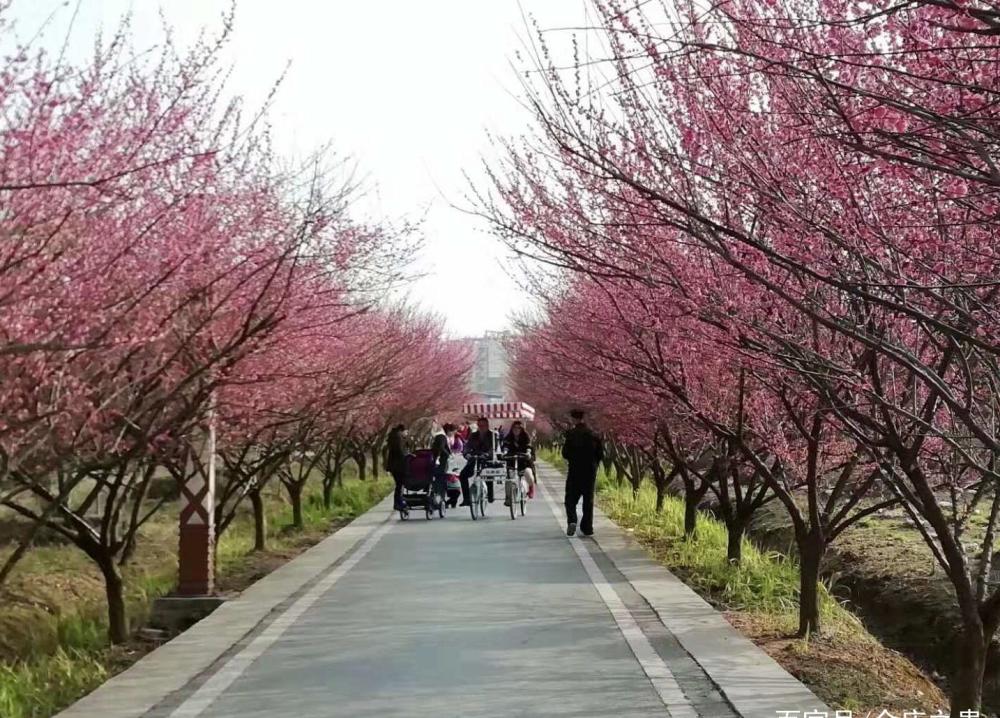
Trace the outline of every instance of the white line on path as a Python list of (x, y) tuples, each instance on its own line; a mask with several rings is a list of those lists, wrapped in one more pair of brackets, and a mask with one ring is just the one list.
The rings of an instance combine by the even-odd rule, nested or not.
[[(666, 664), (650, 643), (630, 612), (580, 540), (570, 540), (570, 544), (576, 553), (591, 581), (604, 602), (644, 672), (672, 718), (698, 718), (698, 715)], [(565, 527), (565, 518), (548, 489), (539, 482), (545, 500), (560, 527)]]
[(315, 602), (360, 561), (393, 526), (395, 522), (387, 521), (373, 532), (351, 556), (318, 582), (272, 622), (244, 648), (230, 659), (175, 710), (170, 714), (171, 718), (195, 718), (203, 713), (236, 679), (240, 677), (259, 656), (279, 639)]

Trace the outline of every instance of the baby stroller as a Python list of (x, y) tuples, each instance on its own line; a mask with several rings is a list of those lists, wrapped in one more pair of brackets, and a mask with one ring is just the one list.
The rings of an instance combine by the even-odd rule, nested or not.
[(435, 509), (442, 519), (445, 515), (445, 490), (440, 481), (434, 481), (434, 463), (433, 454), (430, 449), (420, 449), (407, 456), (407, 467), (403, 484), (402, 499), (404, 508), (400, 509), (400, 516), (402, 520), (409, 519), (410, 508), (424, 507), (426, 519), (431, 520)]

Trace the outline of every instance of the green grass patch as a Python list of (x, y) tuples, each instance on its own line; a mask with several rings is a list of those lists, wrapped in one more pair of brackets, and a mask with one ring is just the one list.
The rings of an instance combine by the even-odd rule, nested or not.
[(44, 718), (54, 714), (105, 681), (110, 675), (100, 652), (59, 648), (54, 655), (38, 657), (30, 661), (11, 664), (0, 664), (0, 714), (6, 718)]
[[(655, 509), (655, 488), (649, 483), (644, 483), (635, 497), (630, 486), (617, 486), (602, 475), (598, 487), (600, 505), (607, 515), (653, 549), (658, 558), (700, 594), (726, 610), (755, 611), (786, 617), (790, 623), (797, 618), (799, 587), (799, 569), (796, 561), (778, 553), (761, 551), (748, 540), (743, 540), (741, 564), (732, 566), (727, 559), (728, 534), (724, 523), (704, 514), (699, 515), (696, 533), (691, 539), (684, 536), (684, 502), (679, 498), (667, 496), (659, 513)], [(820, 593), (821, 622), (844, 621), (856, 623), (856, 619), (846, 611), (821, 586)]]
[[(140, 651), (108, 647), (102, 578), (89, 560), (74, 546), (53, 544), (32, 549), (0, 592), (0, 717), (5, 718), (48, 718), (85, 695), (142, 655)], [(269, 536), (269, 560), (265, 567), (272, 568), (328, 534), (330, 526), (356, 517), (381, 500), (393, 488), (391, 478), (363, 481), (346, 477), (342, 486), (334, 489), (330, 510), (325, 509), (317, 481), (308, 485), (303, 507), (304, 529), (300, 532), (288, 531), (293, 519), (290, 507), (276, 482), (266, 499)], [(154, 599), (169, 592), (176, 582), (177, 514), (175, 507), (160, 514), (144, 529), (136, 555), (124, 571), (131, 626), (143, 626)], [(253, 522), (248, 503), (218, 543), (216, 559), (220, 579), (242, 571), (261, 556), (253, 553)]]
[(538, 449), (538, 457), (563, 472), (566, 468), (566, 463), (559, 452), (559, 451), (549, 448), (543, 447)]
[[(313, 484), (308, 484), (303, 496), (303, 529), (301, 533), (293, 530), (292, 508), (278, 488), (276, 483), (265, 505), (268, 530), (268, 548), (273, 551), (284, 551), (299, 545), (303, 534), (308, 536), (326, 530), (332, 522), (350, 520), (362, 514), (377, 503), (393, 489), (392, 478), (383, 477), (375, 481), (362, 481), (351, 478), (345, 479), (342, 486), (335, 487), (331, 494), (331, 505), (329, 509), (325, 509), (321, 489)], [(254, 541), (254, 526), (248, 503), (240, 515), (224, 534), (217, 548), (216, 558), (219, 574), (223, 575), (236, 568), (252, 552)]]

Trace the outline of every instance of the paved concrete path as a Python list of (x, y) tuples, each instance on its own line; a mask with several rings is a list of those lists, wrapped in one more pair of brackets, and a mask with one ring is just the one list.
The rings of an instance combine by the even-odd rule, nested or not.
[(528, 505), (528, 516), (511, 521), (500, 499), (489, 507), (487, 519), (473, 522), (465, 509), (428, 522), (421, 514), (401, 523), (386, 503), (271, 576), (62, 715), (68, 718), (99, 716), (106, 718), (261, 718), (280, 715), (301, 718), (412, 716), (586, 716), (706, 718), (773, 717), (778, 710), (825, 709), (813, 695), (725, 623), (711, 608), (633, 546), (616, 526), (599, 516), (596, 540), (564, 536), (558, 474), (546, 466), (540, 473), (547, 489)]

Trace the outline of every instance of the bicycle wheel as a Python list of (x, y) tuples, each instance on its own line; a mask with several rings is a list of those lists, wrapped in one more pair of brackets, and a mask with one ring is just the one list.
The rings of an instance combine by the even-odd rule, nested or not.
[(479, 493), (479, 513), (480, 517), (486, 517), (487, 499), (487, 493), (484, 489), (484, 487), (481, 487)]
[(446, 497), (442, 497), (439, 499), (438, 510), (439, 518), (444, 518), (446, 511)]
[(520, 512), (521, 516), (525, 516), (526, 506), (526, 496), (527, 492), (523, 482), (521, 482), (519, 496)]
[(515, 521), (516, 515), (517, 491), (515, 485), (511, 482), (506, 482), (507, 484), (505, 494), (506, 492), (506, 497), (511, 519)]
[(473, 521), (477, 520), (478, 496), (480, 492), (479, 492), (477, 483), (473, 483), (470, 487), (470, 511)]
[(519, 502), (520, 510), (520, 514), (522, 517), (525, 516), (526, 510), (526, 501), (525, 492), (522, 490), (520, 493), (520, 498)]

